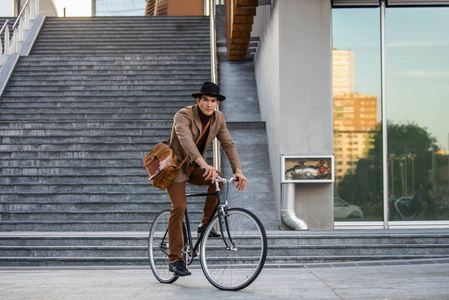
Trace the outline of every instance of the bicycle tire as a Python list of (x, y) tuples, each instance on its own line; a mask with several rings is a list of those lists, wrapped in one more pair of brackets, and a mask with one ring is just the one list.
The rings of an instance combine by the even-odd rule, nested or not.
[(222, 223), (223, 227), (222, 232), (229, 246), (231, 243), (226, 229), (225, 222), (222, 217), (216, 216), (205, 230), (200, 249), (201, 265), (203, 272), (210, 283), (219, 289), (223, 290), (234, 291), (242, 289), (251, 284), (258, 276), (262, 270), (266, 259), (267, 251), (267, 237), (263, 226), (259, 219), (252, 213), (246, 209), (238, 208), (232, 208), (227, 210), (226, 217), (229, 228), (231, 238), (236, 248), (234, 249), (227, 249), (223, 238), (215, 238), (209, 237), (209, 233), (217, 224)]
[(171, 283), (175, 282), (179, 278), (169, 271), (169, 260), (168, 256), (169, 252), (168, 241), (168, 222), (170, 214), (170, 210), (168, 209), (160, 212), (155, 218), (153, 222), (149, 233), (148, 246), (148, 255), (152, 272), (158, 281), (162, 283)]

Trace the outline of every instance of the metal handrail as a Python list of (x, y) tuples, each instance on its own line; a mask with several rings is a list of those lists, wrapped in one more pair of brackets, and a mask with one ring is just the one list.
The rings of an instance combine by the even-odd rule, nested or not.
[(1, 34), (5, 29), (6, 28), (8, 28), (8, 32), (9, 31), (9, 27), (7, 27), (10, 22), (9, 19), (7, 19), (2, 27), (0, 31), (0, 36)]
[(27, 0), (22, 9), (17, 17), (17, 18), (14, 24), (12, 30), (16, 29), (23, 14), (26, 13), (26, 9), (28, 6), (28, 4), (33, 0)]
[[(9, 53), (9, 25), (10, 21), (7, 19), (3, 25), (0, 31), (0, 36), (4, 33), (4, 39), (5, 45), (4, 49), (5, 49), (4, 53), (7, 54)], [(0, 38), (0, 67), (3, 63), (3, 57), (2, 59), (3, 52), (3, 48), (2, 43)]]
[(12, 53), (18, 53), (18, 41), (24, 41), (24, 31), (29, 30), (30, 24), (30, 20), (34, 19), (35, 15), (39, 15), (39, 0), (27, 0), (19, 14), (12, 28), (13, 32), (12, 49)]
[(210, 39), (211, 61), (211, 81), (217, 84), (217, 60), (216, 37), (215, 16), (216, 11), (215, 6), (215, 0), (209, 0), (209, 4), (210, 24)]
[[(216, 10), (215, 9), (215, 0), (209, 0), (209, 6), (210, 28), (210, 40), (211, 72), (211, 81), (218, 85), (217, 66), (217, 55), (216, 38), (215, 15)], [(213, 142), (213, 165), (217, 170), (221, 171), (220, 145), (216, 137)], [(219, 108), (217, 105), (217, 111)]]

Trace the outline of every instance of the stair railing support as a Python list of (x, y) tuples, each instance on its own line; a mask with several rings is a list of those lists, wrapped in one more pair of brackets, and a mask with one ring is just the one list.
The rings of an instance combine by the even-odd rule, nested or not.
[[(208, 7), (209, 5), (210, 29), (210, 46), (211, 68), (211, 82), (218, 84), (217, 67), (217, 62), (216, 39), (215, 16), (216, 12), (215, 5), (215, 0), (209, 0)], [(213, 142), (213, 164), (216, 169), (221, 171), (220, 143), (216, 137)], [(219, 110), (219, 106), (217, 106), (216, 110)]]
[(0, 37), (3, 33), (4, 35), (4, 39), (5, 43), (4, 50), (3, 52), (3, 46), (1, 40), (0, 38), (0, 67), (3, 63), (3, 57), (2, 59), (3, 53), (8, 55), (10, 51), (9, 42), (10, 38), (9, 29), (9, 25), (10, 21), (8, 20), (6, 20), (2, 27), (0, 31)]

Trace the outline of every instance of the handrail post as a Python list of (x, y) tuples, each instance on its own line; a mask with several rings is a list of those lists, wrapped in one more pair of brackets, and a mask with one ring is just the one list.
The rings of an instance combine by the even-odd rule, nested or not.
[(31, 20), (35, 18), (35, 6), (37, 1), (31, 1), (30, 6), (29, 13), (30, 11), (30, 18)]
[[(210, 40), (211, 72), (211, 81), (216, 84), (218, 84), (217, 71), (217, 65), (216, 44), (216, 40), (215, 17), (215, 0), (209, 0), (209, 8), (210, 30)], [(213, 142), (213, 164), (216, 169), (221, 171), (220, 143), (216, 137)], [(219, 108), (217, 105), (217, 111)]]
[(9, 45), (10, 41), (9, 26), (10, 21), (8, 20), (6, 20), (2, 27), (0, 31), (0, 37), (3, 32), (4, 36), (4, 47), (0, 38), (0, 67), (3, 63), (3, 53), (6, 54), (10, 54), (10, 49)]
[(211, 60), (211, 81), (217, 84), (217, 66), (216, 45), (216, 38), (215, 17), (215, 0), (209, 0), (209, 4), (210, 24), (210, 38)]
[(27, 6), (25, 9), (25, 17), (24, 15), (25, 20), (23, 21), (25, 21), (24, 26), (24, 31), (25, 31), (29, 30), (30, 26), (29, 28), (30, 18), (30, 6)]
[(10, 34), (8, 26), (5, 30), (4, 39), (5, 44), (4, 49), (5, 49), (4, 52), (6, 54), (10, 54)]
[(13, 29), (12, 46), (11, 50), (11, 54), (19, 52), (18, 51), (18, 43), (17, 38), (18, 32), (18, 28), (14, 28), (16, 29)]
[(23, 42), (24, 38), (24, 32), (23, 19), (21, 19), (18, 25), (18, 29), (19, 33), (17, 34), (19, 34), (18, 39), (19, 42)]

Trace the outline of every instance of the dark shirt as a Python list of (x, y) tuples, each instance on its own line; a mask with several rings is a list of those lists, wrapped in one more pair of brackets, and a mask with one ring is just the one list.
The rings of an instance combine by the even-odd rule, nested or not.
[[(203, 154), (205, 146), (210, 130), (210, 126), (209, 126), (199, 142), (198, 141), (197, 147), (200, 153)], [(211, 116), (207, 116), (203, 113), (202, 112), (199, 107), (197, 107), (199, 116), (202, 124), (202, 131), (205, 128), (209, 120), (211, 119), (212, 115)]]

